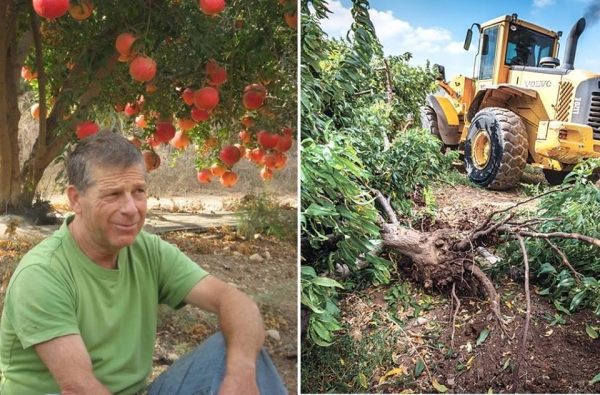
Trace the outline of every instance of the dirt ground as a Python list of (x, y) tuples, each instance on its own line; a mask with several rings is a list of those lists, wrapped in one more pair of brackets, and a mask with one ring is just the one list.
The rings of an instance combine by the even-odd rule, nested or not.
[[(353, 393), (569, 393), (600, 393), (600, 383), (589, 383), (600, 371), (600, 340), (592, 338), (586, 331), (586, 326), (600, 329), (600, 319), (587, 309), (570, 315), (559, 313), (549, 299), (539, 295), (537, 287), (531, 286), (531, 321), (525, 357), (521, 363), (516, 384), (513, 372), (522, 341), (526, 307), (523, 280), (506, 277), (493, 280), (501, 299), (501, 313), (508, 324), (504, 333), (491, 313), (487, 299), (469, 294), (459, 294), (461, 305), (452, 321), (456, 305), (451, 296), (421, 289), (420, 285), (407, 280), (402, 270), (411, 270), (410, 265), (400, 270), (392, 284), (384, 286), (374, 286), (346, 295), (341, 302), (343, 330), (338, 336), (352, 339), (353, 347), (341, 340), (329, 361), (340, 360), (323, 369), (323, 378), (318, 383), (329, 381), (339, 388), (346, 388)], [(457, 233), (464, 232), (483, 219), (493, 210), (503, 209), (528, 198), (516, 192), (496, 192), (460, 185), (436, 188), (435, 195), (438, 206), (436, 220), (412, 225), (423, 231), (452, 227)], [(317, 392), (310, 381), (305, 380), (303, 367), (303, 393)], [(364, 383), (359, 385), (359, 377), (350, 377), (356, 373), (363, 374)], [(525, 208), (535, 208), (537, 201), (526, 203)], [(392, 288), (397, 288), (396, 297), (390, 298)], [(415, 374), (416, 369), (422, 369), (421, 373)], [(353, 373), (345, 376), (344, 370)]]
[[(274, 334), (267, 337), (265, 346), (291, 395), (297, 394), (297, 245), (295, 237), (282, 240), (274, 237), (264, 237), (245, 239), (225, 230), (217, 230), (200, 234), (185, 232), (172, 232), (161, 236), (176, 245), (213, 275), (235, 286), (251, 296), (257, 303), (263, 315), (267, 331)], [(174, 361), (219, 328), (214, 318), (199, 310), (188, 306), (178, 313), (166, 308), (160, 316), (154, 360), (153, 377), (167, 368)]]

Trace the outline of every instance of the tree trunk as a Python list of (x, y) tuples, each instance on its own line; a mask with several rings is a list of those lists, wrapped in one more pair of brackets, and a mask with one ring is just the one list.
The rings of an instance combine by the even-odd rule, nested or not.
[[(73, 132), (59, 133), (59, 121), (67, 109), (67, 100), (63, 100), (62, 93), (56, 97), (56, 103), (49, 114), (46, 102), (46, 79), (40, 32), (39, 17), (31, 11), (31, 29), (22, 36), (17, 38), (17, 21), (20, 13), (27, 12), (27, 7), (18, 9), (16, 3), (0, 0), (0, 54), (4, 55), (5, 61), (0, 56), (0, 214), (13, 213), (22, 213), (31, 207), (37, 188), (46, 169), (60, 153), (71, 139), (77, 124), (77, 115), (86, 109), (99, 94), (101, 90), (99, 83), (91, 82), (77, 101), (78, 105), (71, 117), (72, 121), (66, 127)], [(40, 114), (39, 133), (31, 151), (22, 166), (19, 161), (19, 131), (18, 126), (21, 114), (18, 107), (20, 72), (26, 55), (29, 51), (34, 43), (39, 82)], [(95, 72), (95, 80), (108, 77), (117, 63), (118, 53), (115, 51), (106, 64), (98, 66), (98, 70), (85, 69), (82, 62), (76, 62), (64, 84), (61, 92), (73, 92), (72, 81), (80, 78), (82, 74)], [(88, 49), (82, 49), (81, 60), (89, 56)], [(7, 14), (7, 2), (12, 6), (13, 12)], [(102, 32), (107, 35), (114, 32)]]
[(21, 211), (22, 207), (20, 200), (19, 144), (18, 137), (18, 124), (20, 117), (18, 106), (18, 78), (20, 74), (19, 57), (19, 48), (17, 44), (17, 31), (18, 11), (8, 12), (8, 1), (0, 0), (0, 127), (0, 212), (15, 211)]
[(414, 265), (413, 278), (423, 283), (425, 288), (438, 287), (444, 287), (452, 283), (455, 278), (460, 278), (464, 272), (462, 263), (456, 261), (460, 254), (452, 250), (451, 232), (443, 229), (430, 233), (421, 233), (412, 229), (399, 226), (395, 224), (382, 223), (382, 236), (384, 247), (398, 252), (410, 258)]

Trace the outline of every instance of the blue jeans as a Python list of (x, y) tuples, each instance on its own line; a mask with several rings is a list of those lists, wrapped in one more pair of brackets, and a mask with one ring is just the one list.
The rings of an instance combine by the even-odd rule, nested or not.
[[(185, 356), (178, 360), (159, 376), (148, 388), (148, 395), (217, 395), (224, 376), (226, 353), (225, 340), (220, 332), (211, 336), (199, 346)], [(264, 347), (260, 352), (257, 362), (257, 382), (261, 395), (278, 395), (287, 394), (285, 387)]]

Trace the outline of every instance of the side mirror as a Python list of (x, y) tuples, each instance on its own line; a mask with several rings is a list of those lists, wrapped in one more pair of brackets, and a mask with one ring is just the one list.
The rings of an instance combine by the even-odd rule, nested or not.
[(469, 50), (472, 38), (473, 33), (471, 29), (468, 29), (467, 31), (465, 40), (463, 48), (467, 51)]
[(446, 80), (445, 75), (445, 67), (441, 65), (435, 64), (434, 63), (433, 68), (436, 72), (437, 70), (438, 76), (435, 78), (438, 80), (444, 81)]
[(488, 34), (484, 34), (483, 36), (482, 43), (482, 55), (487, 55), (489, 51), (489, 38)]

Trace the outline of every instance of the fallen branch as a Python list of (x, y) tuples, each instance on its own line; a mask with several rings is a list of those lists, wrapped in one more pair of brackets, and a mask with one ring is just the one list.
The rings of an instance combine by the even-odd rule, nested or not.
[(526, 310), (526, 316), (521, 347), (518, 353), (513, 378), (513, 383), (515, 390), (516, 390), (519, 377), (518, 374), (520, 366), (525, 354), (531, 314), (531, 302), (529, 286), (529, 268), (528, 257), (526, 248), (523, 237), (518, 234), (516, 236), (518, 240), (524, 257), (525, 275), (525, 280)]
[(544, 239), (544, 240), (551, 249), (560, 256), (563, 264), (564, 265), (573, 273), (574, 277), (578, 284), (582, 283), (581, 282), (581, 278), (584, 276), (583, 275), (576, 271), (572, 266), (568, 260), (565, 254), (549, 240), (548, 239)]
[(389, 219), (390, 223), (397, 225), (399, 222), (395, 213), (395, 212), (391, 206), (389, 199), (386, 199), (380, 191), (376, 189), (372, 189), (372, 193), (374, 193), (376, 197), (376, 201), (380, 204), (382, 208), (387, 215)]
[[(518, 233), (522, 236), (526, 237), (546, 239), (557, 238), (574, 239), (586, 242), (600, 248), (600, 240), (595, 238), (575, 233), (557, 232), (545, 233), (525, 231), (519, 231)], [(503, 231), (509, 231), (506, 229), (499, 229)]]
[(451, 343), (451, 348), (453, 351), (454, 347), (454, 343), (455, 327), (456, 318), (460, 310), (460, 304), (461, 306), (460, 300), (457, 296), (455, 292), (455, 283), (453, 283), (452, 288), (452, 297), (453, 301), (453, 305), (455, 300), (456, 302), (456, 307), (453, 312), (452, 319)]
[(498, 210), (491, 212), (484, 222), (477, 227), (471, 233), (474, 234), (481, 230), (486, 228), (492, 220), (495, 215), (508, 211), (512, 210), (517, 207), (542, 197), (551, 193), (554, 193), (566, 190), (572, 188), (569, 186), (557, 189), (553, 189), (537, 195), (528, 199), (518, 202), (515, 204), (504, 209)]

